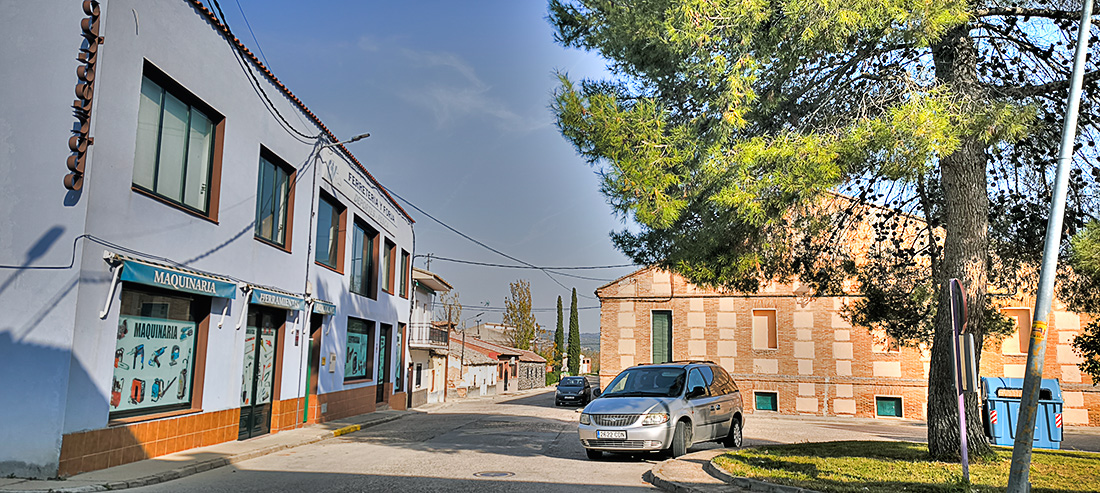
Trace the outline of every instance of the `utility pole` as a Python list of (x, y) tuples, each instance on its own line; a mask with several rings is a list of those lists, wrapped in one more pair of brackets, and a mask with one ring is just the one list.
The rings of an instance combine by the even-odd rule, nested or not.
[(1061, 239), (1069, 173), (1073, 153), (1085, 60), (1087, 55), (1091, 24), (1092, 0), (1084, 0), (1075, 54), (1065, 119), (1057, 164), (1055, 183), (1046, 233), (1042, 265), (1030, 339), (1029, 348), (1007, 489), (1008, 493), (1026, 493), (1030, 491), (1029, 476), (1039, 393), (1045, 356), (1048, 317), (1051, 309), (1059, 248)]

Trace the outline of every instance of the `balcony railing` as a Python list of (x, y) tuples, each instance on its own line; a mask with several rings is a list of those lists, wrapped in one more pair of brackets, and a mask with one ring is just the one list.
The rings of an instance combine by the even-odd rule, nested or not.
[(408, 334), (408, 342), (410, 347), (415, 348), (427, 348), (446, 349), (449, 344), (449, 332), (444, 328), (435, 327), (428, 323), (414, 323), (409, 327)]

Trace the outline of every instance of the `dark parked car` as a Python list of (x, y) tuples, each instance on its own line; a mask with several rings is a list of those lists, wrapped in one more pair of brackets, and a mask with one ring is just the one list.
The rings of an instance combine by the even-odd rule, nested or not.
[(580, 376), (566, 376), (558, 383), (555, 398), (555, 405), (560, 406), (566, 404), (585, 405), (598, 395), (598, 389), (594, 390), (587, 378)]

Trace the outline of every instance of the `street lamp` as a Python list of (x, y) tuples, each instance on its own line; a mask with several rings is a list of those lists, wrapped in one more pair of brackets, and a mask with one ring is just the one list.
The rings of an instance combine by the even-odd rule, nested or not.
[(355, 136), (345, 141), (331, 143), (323, 145), (320, 149), (324, 149), (340, 145), (353, 143), (354, 142), (370, 137), (370, 133), (364, 133)]

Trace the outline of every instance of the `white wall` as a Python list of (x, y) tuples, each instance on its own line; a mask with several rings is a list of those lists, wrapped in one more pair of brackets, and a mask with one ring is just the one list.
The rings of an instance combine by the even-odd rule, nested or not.
[[(65, 389), (70, 386), (78, 394), (98, 398), (104, 408), (108, 401), (91, 390), (95, 383), (84, 361), (71, 355), (77, 286), (88, 282), (77, 267), (67, 268), (75, 254), (79, 258), (87, 243), (75, 238), (82, 234), (90, 195), (86, 186), (83, 192), (68, 192), (62, 183), (70, 153), (67, 143), (76, 122), (70, 106), (75, 98), (77, 55), (82, 42), (79, 20), (85, 16), (78, 1), (43, 0), (32, 2), (4, 2), (0, 16), (0, 108), (0, 210), (0, 284), (0, 394), (0, 417), (0, 475), (43, 477), (56, 473), (67, 396)], [(17, 269), (12, 267), (63, 267), (55, 269)]]
[[(0, 289), (0, 396), (0, 414), (6, 419), (0, 430), (0, 475), (48, 476), (56, 473), (62, 434), (105, 427), (107, 421), (121, 289), (109, 293), (110, 268), (102, 259), (103, 251), (125, 252), (85, 240), (74, 241), (83, 234), (194, 269), (301, 294), (310, 279), (316, 296), (338, 304), (321, 352), (343, 354), (347, 315), (394, 325), (409, 320), (409, 301), (380, 292), (378, 301), (347, 294), (347, 278), (314, 266), (309, 248), (315, 234), (309, 227), (317, 141), (300, 139), (287, 132), (258, 95), (220, 32), (187, 1), (112, 0), (101, 3), (101, 34), (105, 39), (98, 53), (90, 148), (83, 190), (77, 194), (63, 188), (68, 139), (77, 120), (71, 115), (80, 38), (81, 2), (70, 0), (40, 0), (33, 2), (6, 2), (0, 13), (0, 61), (6, 69), (0, 72), (0, 177)], [(225, 118), (219, 207), (216, 223), (131, 191), (140, 84), (146, 59)], [(217, 328), (226, 299), (212, 299), (202, 406), (206, 412), (239, 407), (244, 331), (234, 328), (247, 307), (243, 296), (229, 302), (225, 325)], [(290, 253), (253, 239), (258, 167), (261, 145), (298, 170)], [(290, 312), (285, 326), (282, 399), (300, 396), (305, 383), (301, 367), (309, 316)], [(292, 125), (309, 135), (321, 133), (279, 89), (258, 73), (263, 88)], [(393, 224), (375, 226), (402, 249), (412, 253), (412, 223), (398, 212)], [(342, 390), (342, 368), (336, 373), (320, 372), (320, 391)], [(325, 150), (324, 164), (347, 165), (339, 155)], [(109, 296), (113, 305), (104, 320), (98, 315)], [(11, 267), (63, 267), (48, 270)], [(391, 343), (395, 364), (399, 348)]]

